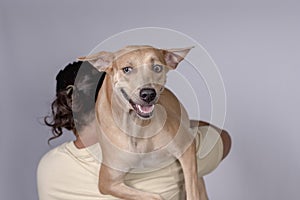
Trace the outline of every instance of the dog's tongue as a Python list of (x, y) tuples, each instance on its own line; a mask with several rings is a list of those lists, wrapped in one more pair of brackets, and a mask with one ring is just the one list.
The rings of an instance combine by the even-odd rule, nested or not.
[(145, 113), (151, 113), (153, 111), (154, 107), (154, 105), (149, 106), (145, 106), (137, 105), (138, 108), (140, 112)]

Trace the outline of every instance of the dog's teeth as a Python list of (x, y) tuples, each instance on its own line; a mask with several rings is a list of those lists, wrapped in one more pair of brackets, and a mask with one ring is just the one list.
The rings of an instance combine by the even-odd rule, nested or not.
[(149, 106), (145, 106), (137, 105), (138, 108), (140, 112), (144, 113), (148, 113), (147, 114), (152, 112), (154, 108), (154, 105)]

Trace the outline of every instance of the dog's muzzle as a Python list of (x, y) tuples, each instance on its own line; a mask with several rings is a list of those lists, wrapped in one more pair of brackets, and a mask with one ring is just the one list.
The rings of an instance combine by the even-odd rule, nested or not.
[(147, 119), (151, 117), (153, 113), (155, 105), (155, 101), (157, 96), (156, 91), (152, 88), (144, 88), (140, 90), (139, 97), (141, 101), (141, 103), (137, 103), (133, 101), (125, 91), (122, 87), (121, 91), (124, 97), (131, 105), (136, 114), (143, 119)]

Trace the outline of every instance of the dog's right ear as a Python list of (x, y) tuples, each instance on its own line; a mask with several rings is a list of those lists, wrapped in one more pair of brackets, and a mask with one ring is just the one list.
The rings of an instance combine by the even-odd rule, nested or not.
[(102, 51), (95, 54), (90, 55), (77, 58), (78, 61), (87, 61), (91, 64), (97, 69), (100, 71), (105, 71), (107, 72), (112, 64), (114, 58), (113, 53), (109, 52)]

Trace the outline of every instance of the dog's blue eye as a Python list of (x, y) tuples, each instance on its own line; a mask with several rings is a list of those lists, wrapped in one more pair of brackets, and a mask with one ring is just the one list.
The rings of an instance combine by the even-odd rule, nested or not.
[(163, 67), (160, 65), (153, 65), (152, 69), (154, 69), (152, 70), (158, 73), (162, 71)]
[(125, 74), (131, 73), (130, 72), (132, 71), (132, 67), (125, 67), (123, 68), (122, 69)]

